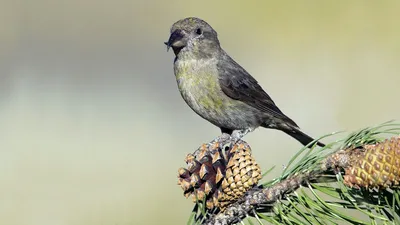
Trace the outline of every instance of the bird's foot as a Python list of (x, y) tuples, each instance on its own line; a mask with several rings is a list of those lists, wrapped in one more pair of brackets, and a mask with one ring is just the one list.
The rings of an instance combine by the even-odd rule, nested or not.
[(231, 148), (231, 146), (235, 143), (232, 140), (232, 136), (226, 133), (222, 133), (221, 135), (212, 141), (212, 142), (216, 143), (215, 142), (219, 143), (222, 148), (220, 149), (227, 150)]
[[(233, 142), (232, 143), (231, 135), (230, 135), (227, 133), (222, 133), (221, 135), (212, 140), (208, 143), (205, 144), (207, 148), (210, 148), (210, 146), (214, 146), (217, 142), (219, 146), (222, 146), (222, 149), (229, 149)], [(193, 156), (197, 157), (200, 153), (204, 147), (204, 145), (202, 145), (192, 153), (193, 155)]]
[(255, 129), (253, 128), (245, 128), (247, 129), (239, 130), (234, 130), (231, 135), (231, 140), (233, 143), (234, 144), (238, 142), (240, 140), (247, 134), (253, 131)]
[(248, 129), (238, 130), (234, 130), (231, 135), (226, 134), (222, 134), (219, 138), (220, 138), (219, 142), (223, 147), (221, 148), (225, 150), (229, 149), (244, 137), (245, 135), (254, 130), (254, 128), (246, 128)]
[(223, 143), (230, 142), (231, 140), (231, 135), (230, 135), (226, 133), (222, 133), (222, 134), (212, 141), (212, 142), (216, 142)]
[[(254, 130), (254, 128), (246, 128), (248, 129), (238, 130), (234, 130), (230, 136), (228, 133), (223, 133), (219, 136), (207, 144), (205, 145), (209, 146), (213, 145), (216, 143), (218, 143), (220, 147), (221, 145), (223, 150), (227, 150), (229, 149), (244, 137), (245, 135)], [(193, 154), (196, 158), (200, 152), (202, 148), (202, 146), (201, 146), (196, 150), (195, 150)]]

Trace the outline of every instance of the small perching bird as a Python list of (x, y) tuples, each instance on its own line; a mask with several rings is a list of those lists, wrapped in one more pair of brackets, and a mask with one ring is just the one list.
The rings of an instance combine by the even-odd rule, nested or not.
[[(190, 17), (178, 21), (172, 25), (170, 37), (166, 43), (167, 49), (172, 48), (176, 57), (174, 61), (174, 71), (180, 93), (188, 105), (200, 116), (220, 128), (223, 135), (227, 134), (234, 139), (239, 139), (249, 132), (260, 126), (280, 130), (286, 133), (305, 145), (309, 144), (314, 139), (301, 131), (295, 122), (281, 112), (270, 97), (252, 76), (229, 56), (221, 47), (215, 30), (206, 22), (198, 18)], [(325, 145), (317, 142), (320, 147)]]

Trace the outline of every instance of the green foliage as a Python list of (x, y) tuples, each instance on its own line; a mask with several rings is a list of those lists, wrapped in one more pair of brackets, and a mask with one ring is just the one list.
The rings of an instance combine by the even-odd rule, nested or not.
[[(357, 224), (400, 224), (400, 189), (376, 190), (351, 188), (344, 186), (342, 176), (340, 173), (336, 175), (325, 174), (326, 179), (322, 182), (313, 183), (309, 182), (306, 187), (302, 187), (292, 193), (286, 195), (284, 199), (277, 203), (269, 213), (257, 213), (264, 220), (266, 224)], [(326, 147), (317, 149), (315, 148), (308, 149), (305, 147), (290, 160), (288, 165), (279, 178), (264, 183), (263, 186), (268, 187), (295, 174), (300, 174), (309, 171), (317, 170), (321, 161), (334, 151), (352, 146), (357, 147), (367, 144), (373, 144), (386, 138), (390, 135), (400, 135), (400, 124), (394, 123), (390, 121), (374, 127), (366, 128), (356, 132), (351, 133), (347, 138), (328, 144)], [(336, 135), (331, 134), (321, 138)]]
[[(241, 223), (251, 225), (256, 223), (261, 225), (268, 224), (300, 225), (307, 224), (311, 225), (318, 224), (400, 224), (400, 189), (387, 189), (383, 190), (350, 188), (344, 185), (341, 172), (336, 174), (331, 171), (325, 171), (322, 177), (317, 180), (308, 181), (305, 185), (282, 197), (279, 201), (272, 205), (260, 206), (253, 218), (248, 217)], [(320, 148), (315, 147), (316, 141), (329, 137), (335, 136), (338, 133), (333, 133), (322, 137), (311, 144), (312, 148), (303, 147), (288, 163), (281, 176), (272, 180), (265, 182), (261, 185), (265, 188), (271, 187), (281, 181), (298, 174), (303, 174), (320, 170), (321, 162), (329, 155), (338, 150), (350, 147), (358, 147), (363, 145), (376, 143), (386, 138), (390, 135), (400, 135), (400, 124), (390, 121), (380, 125), (363, 129), (352, 133), (345, 138), (326, 145), (326, 147)], [(197, 203), (187, 224), (201, 224), (208, 213), (212, 214), (216, 212), (209, 212), (203, 207), (204, 203)], [(264, 176), (273, 170), (276, 167), (272, 167), (262, 175)]]

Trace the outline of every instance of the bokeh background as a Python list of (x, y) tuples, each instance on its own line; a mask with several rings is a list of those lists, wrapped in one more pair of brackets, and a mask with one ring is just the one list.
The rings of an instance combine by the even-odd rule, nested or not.
[[(187, 107), (177, 90), (172, 68), (173, 53), (166, 51), (163, 41), (167, 40), (171, 23), (188, 16), (195, 16), (205, 19), (217, 30), (223, 47), (260, 82), (282, 110), (293, 119), (310, 135), (317, 136), (340, 130), (350, 131), (394, 119), (400, 119), (399, 91), (400, 77), (400, 1), (236, 1), (175, 1), (95, 0), (22, 1), (1, 0), (0, 5), (0, 214), (1, 224), (16, 225), (181, 224), (186, 221), (193, 204), (183, 197), (176, 178), (177, 169), (184, 165), (184, 156), (219, 134), (219, 129), (201, 119)], [(244, 138), (252, 145), (255, 156), (264, 170), (276, 164), (277, 168), (268, 178), (277, 176), (291, 156), (301, 147), (299, 143), (278, 131), (259, 129)]]

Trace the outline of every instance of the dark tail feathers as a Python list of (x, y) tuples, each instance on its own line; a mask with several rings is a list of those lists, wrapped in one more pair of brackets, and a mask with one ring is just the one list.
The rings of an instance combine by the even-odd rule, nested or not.
[[(286, 126), (279, 129), (280, 130), (281, 130), (287, 134), (294, 138), (305, 146), (311, 142), (315, 140), (314, 139), (301, 131), (297, 128), (293, 127), (286, 127)], [(326, 145), (320, 142), (317, 142), (317, 145), (321, 147), (323, 147)]]

